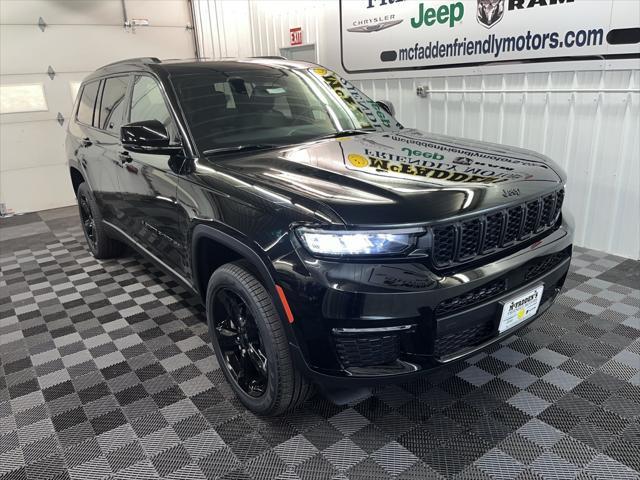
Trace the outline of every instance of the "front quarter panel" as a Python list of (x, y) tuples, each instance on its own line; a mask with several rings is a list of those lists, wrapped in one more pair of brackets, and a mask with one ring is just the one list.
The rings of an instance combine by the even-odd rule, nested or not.
[[(207, 226), (229, 236), (258, 254), (273, 273), (273, 266), (279, 258), (290, 253), (292, 249), (289, 234), (291, 223), (339, 222), (336, 217), (330, 217), (330, 212), (322, 211), (320, 205), (316, 211), (311, 204), (302, 205), (284, 195), (237, 177), (220, 169), (216, 169), (214, 164), (200, 164), (196, 163), (193, 173), (181, 176), (178, 187), (178, 202), (180, 211), (178, 232), (185, 238), (178, 240), (185, 245), (193, 245), (193, 231), (200, 225)], [(186, 257), (184, 261), (191, 279), (195, 285), (194, 265), (197, 261), (190, 252), (185, 252)]]
[[(250, 262), (260, 274), (284, 323), (287, 317), (276, 290), (276, 284), (288, 290), (294, 286), (286, 284), (291, 277), (291, 269), (299, 267), (289, 260), (295, 255), (289, 235), (292, 223), (316, 223), (324, 219), (324, 212), (318, 217), (309, 206), (296, 208), (295, 203), (275, 193), (211, 168), (207, 170), (201, 168), (193, 173), (181, 176), (178, 187), (179, 224), (177, 230), (184, 238), (178, 240), (187, 247), (184, 251), (185, 272), (191, 284), (202, 296), (207, 280), (198, 278), (198, 263), (197, 246), (202, 237), (206, 237), (234, 251)], [(297, 344), (294, 328), (288, 325), (285, 330), (290, 342)], [(336, 217), (329, 220), (337, 221)]]

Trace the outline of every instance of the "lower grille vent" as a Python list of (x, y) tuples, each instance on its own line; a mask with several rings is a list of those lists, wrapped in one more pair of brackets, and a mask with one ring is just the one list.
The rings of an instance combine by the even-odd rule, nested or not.
[(474, 326), (466, 329), (457, 331), (440, 337), (436, 339), (434, 347), (434, 356), (441, 357), (453, 354), (467, 348), (481, 344), (495, 334), (495, 328), (491, 322)]
[(459, 296), (444, 300), (436, 307), (435, 312), (436, 317), (443, 316), (472, 306), (481, 303), (486, 300), (498, 295), (506, 290), (506, 282), (503, 278), (484, 285)]
[(529, 266), (525, 274), (525, 280), (530, 280), (541, 276), (550, 271), (570, 256), (565, 252), (559, 252), (557, 253), (540, 258), (537, 262)]
[(352, 367), (363, 367), (388, 364), (396, 360), (399, 354), (399, 339), (397, 334), (387, 334), (383, 335), (371, 335), (359, 337), (345, 336), (335, 336), (337, 355), (345, 368)]

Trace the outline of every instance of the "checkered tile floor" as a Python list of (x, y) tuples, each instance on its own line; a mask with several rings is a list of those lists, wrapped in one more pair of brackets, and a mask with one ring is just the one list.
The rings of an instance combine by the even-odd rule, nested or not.
[(195, 300), (152, 265), (133, 254), (117, 261), (97, 262), (87, 253), (75, 209), (63, 209), (0, 220), (0, 479), (72, 478), (261, 479), (413, 479), (458, 478), (489, 479), (640, 479), (640, 263), (578, 248), (565, 291), (552, 309), (514, 338), (414, 383), (380, 388), (369, 399), (341, 408), (318, 396), (293, 413), (278, 419), (260, 418), (244, 410), (227, 386), (210, 348), (202, 311)]

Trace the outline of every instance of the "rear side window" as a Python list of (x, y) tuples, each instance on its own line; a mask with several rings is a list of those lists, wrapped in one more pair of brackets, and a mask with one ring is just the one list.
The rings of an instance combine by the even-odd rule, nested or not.
[(108, 132), (118, 134), (122, 121), (125, 108), (125, 100), (128, 84), (128, 76), (106, 78), (101, 101), (99, 121), (99, 128)]
[(93, 117), (95, 104), (98, 93), (99, 81), (95, 81), (85, 84), (84, 88), (83, 88), (76, 117), (79, 122), (89, 125), (93, 125)]

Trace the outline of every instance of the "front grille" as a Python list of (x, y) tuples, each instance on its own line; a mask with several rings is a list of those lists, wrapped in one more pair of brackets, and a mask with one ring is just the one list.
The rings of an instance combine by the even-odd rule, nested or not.
[(491, 251), (498, 247), (502, 236), (502, 231), (504, 223), (504, 215), (502, 211), (494, 214), (486, 216), (484, 243), (482, 251), (486, 253)]
[(509, 247), (526, 240), (534, 235), (553, 228), (560, 213), (564, 196), (564, 191), (560, 190), (517, 206), (508, 208), (486, 215), (482, 215), (454, 223), (438, 225), (431, 228), (431, 233), (433, 238), (432, 259), (434, 266), (442, 268), (473, 260), (479, 256), (489, 254), (498, 250)]
[(542, 210), (538, 227), (538, 231), (540, 231), (554, 219), (555, 206), (556, 196), (553, 194), (545, 196), (542, 200)]
[(530, 280), (541, 276), (552, 270), (554, 268), (567, 258), (569, 257), (569, 254), (565, 251), (542, 257), (535, 260), (537, 261), (529, 266), (525, 274), (525, 280)]
[(478, 304), (499, 294), (506, 290), (506, 281), (503, 279), (499, 279), (472, 290), (462, 295), (444, 300), (438, 304), (435, 310), (436, 317), (440, 317), (472, 306)]
[(436, 338), (434, 346), (434, 356), (441, 357), (453, 354), (467, 348), (479, 345), (490, 338), (495, 335), (495, 328), (491, 321), (483, 324), (477, 325)]
[(440, 263), (446, 263), (454, 256), (456, 241), (456, 235), (454, 226), (450, 225), (441, 228), (435, 229), (433, 233), (434, 245), (433, 257), (435, 262)]
[(345, 368), (352, 367), (362, 367), (387, 364), (396, 360), (399, 354), (399, 339), (397, 334), (385, 334), (381, 335), (371, 335), (358, 337), (346, 336), (335, 336), (336, 348), (339, 359)]
[(475, 256), (479, 248), (479, 243), (481, 239), (481, 224), (480, 220), (473, 220), (465, 223), (461, 227), (461, 236), (458, 257), (462, 260)]
[(507, 225), (505, 233), (500, 245), (505, 247), (515, 241), (518, 236), (520, 231), (523, 218), (523, 210), (522, 206), (518, 206), (507, 210)]
[(553, 221), (555, 221), (559, 215), (561, 211), (564, 198), (565, 194), (564, 190), (561, 190), (557, 192), (555, 207), (554, 205)]
[(526, 212), (525, 219), (522, 231), (521, 230), (520, 238), (524, 238), (528, 237), (533, 233), (537, 226), (538, 222), (538, 216), (540, 208), (540, 200), (529, 202), (526, 205)]

